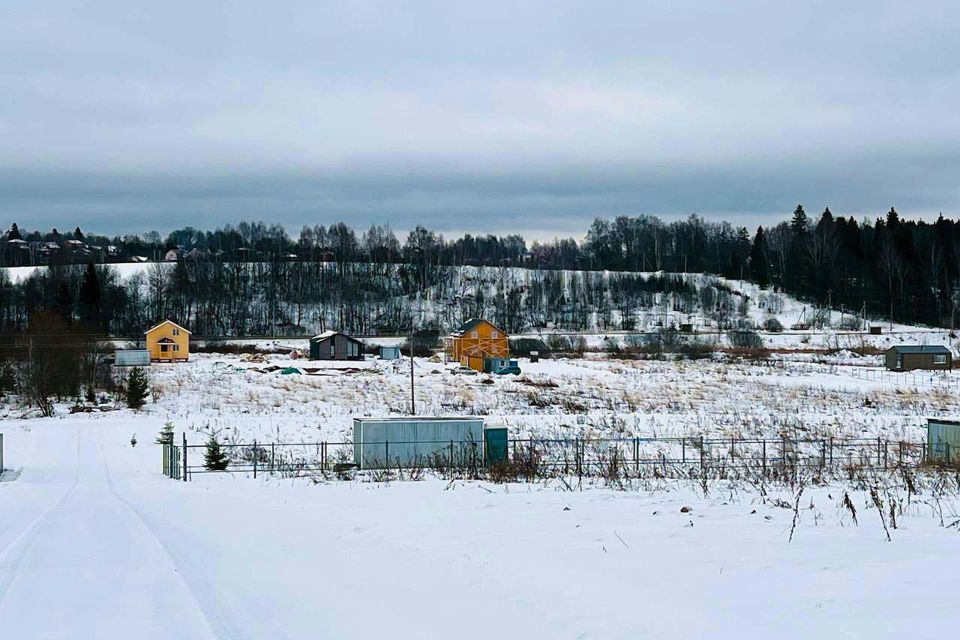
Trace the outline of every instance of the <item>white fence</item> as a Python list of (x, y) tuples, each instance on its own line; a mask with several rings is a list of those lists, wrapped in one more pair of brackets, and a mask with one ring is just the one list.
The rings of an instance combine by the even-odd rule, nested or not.
[(903, 387), (924, 388), (929, 389), (960, 390), (960, 377), (953, 376), (951, 371), (923, 371), (897, 372), (873, 368), (853, 368), (849, 370), (849, 375), (865, 381), (891, 384)]

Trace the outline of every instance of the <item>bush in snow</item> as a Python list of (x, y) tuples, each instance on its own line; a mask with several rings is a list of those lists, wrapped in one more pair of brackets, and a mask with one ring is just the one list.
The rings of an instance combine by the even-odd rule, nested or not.
[(729, 331), (728, 338), (731, 346), (735, 348), (744, 349), (758, 349), (764, 346), (762, 337), (754, 331), (745, 330)]
[(764, 322), (763, 328), (767, 331), (772, 332), (782, 332), (784, 328), (781, 322), (775, 317), (768, 317)]
[(547, 355), (551, 349), (544, 341), (536, 338), (509, 338), (509, 344), (511, 355), (518, 356), (529, 356), (531, 351), (538, 351), (541, 356)]

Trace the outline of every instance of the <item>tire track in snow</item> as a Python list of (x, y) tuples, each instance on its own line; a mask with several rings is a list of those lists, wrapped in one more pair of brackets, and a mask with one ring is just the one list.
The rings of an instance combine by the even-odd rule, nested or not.
[[(193, 568), (188, 559), (164, 542), (149, 523), (149, 518), (116, 491), (109, 469), (107, 456), (101, 455), (108, 488), (113, 497), (123, 506), (146, 536), (167, 561), (171, 569), (214, 635), (222, 640), (247, 640), (253, 637), (241, 630), (214, 595), (216, 588), (200, 571)], [(270, 637), (280, 640), (286, 640), (286, 636), (273, 631)], [(99, 447), (103, 454), (102, 440)]]
[(44, 521), (55, 511), (62, 506), (75, 491), (79, 485), (80, 435), (78, 431), (75, 445), (76, 453), (74, 475), (71, 485), (56, 502), (28, 524), (18, 536), (0, 552), (0, 605), (2, 603), (17, 575), (24, 560), (41, 533)]

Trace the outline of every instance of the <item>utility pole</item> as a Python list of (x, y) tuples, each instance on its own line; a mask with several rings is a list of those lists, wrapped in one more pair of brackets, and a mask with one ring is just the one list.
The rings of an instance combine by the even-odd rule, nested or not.
[(411, 415), (416, 416), (415, 401), (414, 355), (414, 344), (413, 337), (414, 335), (412, 322), (411, 325), (411, 330), (409, 339), (410, 373)]

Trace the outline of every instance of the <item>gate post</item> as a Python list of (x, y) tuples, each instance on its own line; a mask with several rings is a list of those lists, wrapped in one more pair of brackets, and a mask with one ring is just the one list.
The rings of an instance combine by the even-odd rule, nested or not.
[(187, 440), (185, 432), (182, 434), (183, 452), (183, 481), (186, 482), (188, 481), (188, 457)]

